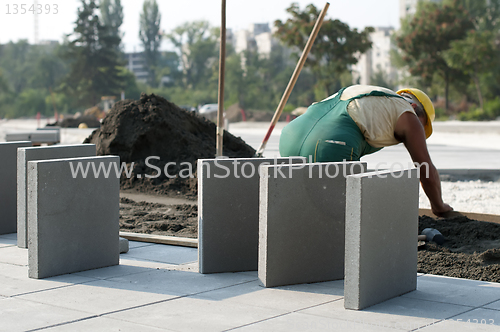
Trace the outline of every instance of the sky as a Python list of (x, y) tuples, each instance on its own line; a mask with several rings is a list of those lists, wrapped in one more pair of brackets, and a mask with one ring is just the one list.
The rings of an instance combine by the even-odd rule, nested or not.
[[(367, 26), (380, 27), (392, 26), (399, 29), (399, 0), (330, 0), (330, 6), (326, 18), (338, 19), (346, 23), (352, 28), (362, 29)], [(245, 29), (252, 23), (267, 23), (271, 26), (276, 19), (286, 20), (288, 16), (286, 10), (292, 2), (297, 2), (302, 10), (309, 4), (313, 4), (318, 8), (323, 8), (327, 2), (323, 0), (226, 0), (226, 26), (234, 31)], [(183, 23), (206, 19), (212, 26), (220, 26), (221, 20), (221, 0), (157, 0), (162, 17), (161, 22), (161, 29), (167, 33)], [(38, 0), (38, 4), (42, 5), (43, 14), (38, 15), (38, 30), (39, 40), (55, 40), (62, 41), (63, 36), (72, 32), (77, 15), (77, 10), (82, 1), (79, 0)], [(27, 38), (31, 44), (34, 40), (34, 14), (28, 10), (35, 0), (0, 0), (0, 44)], [(126, 52), (142, 50), (139, 38), (139, 17), (142, 7), (143, 0), (121, 0), (124, 11), (124, 20), (121, 30), (125, 34), (122, 40)], [(21, 5), (25, 5), (26, 13), (22, 15)], [(168, 43), (164, 42), (162, 49), (168, 49)]]

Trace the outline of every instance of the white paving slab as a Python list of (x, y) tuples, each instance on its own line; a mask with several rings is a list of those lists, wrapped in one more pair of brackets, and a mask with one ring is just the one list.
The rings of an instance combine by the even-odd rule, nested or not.
[[(344, 310), (342, 297), (344, 290), (343, 280), (272, 288), (259, 287), (256, 272), (229, 273), (204, 275), (195, 272), (198, 263), (170, 264), (147, 259), (147, 247), (156, 255), (162, 251), (157, 248), (166, 246), (153, 244), (141, 247), (145, 258), (121, 256), (121, 265), (39, 280), (27, 278), (27, 266), (0, 262), (0, 331), (23, 331), (42, 328), (48, 331), (155, 331), (159, 329), (171, 331), (221, 331), (233, 328), (237, 331), (371, 331), (375, 332), (416, 331), (415, 327), (424, 332), (443, 331), (500, 331), (498, 325), (467, 323), (466, 319), (492, 319), (498, 324), (500, 309), (500, 284), (494, 283), (428, 275), (419, 275), (419, 290), (360, 311)], [(4, 328), (4, 308), (10, 309)], [(0, 248), (0, 260), (8, 260), (2, 253), (6, 248)], [(9, 253), (21, 252), (25, 250), (14, 247)]]
[(500, 301), (495, 301), (495, 302), (485, 305), (484, 304), (484, 308), (496, 310), (500, 310)]
[(342, 300), (314, 307), (300, 311), (301, 313), (355, 322), (357, 321), (369, 326), (372, 325), (403, 330), (413, 330), (462, 313), (471, 309), (470, 307), (419, 300), (415, 300), (398, 297), (373, 306), (361, 311), (355, 311), (344, 309), (344, 301)]
[(17, 240), (17, 233), (8, 233), (10, 234), (6, 234), (0, 235), (0, 239), (6, 239)]
[(295, 312), (272, 319), (263, 321), (236, 329), (235, 331), (241, 331), (248, 332), (252, 331), (259, 332), (302, 332), (306, 331), (323, 332), (341, 331), (358, 332), (393, 332), (398, 331), (392, 328), (387, 328), (380, 326), (365, 324), (361, 322), (354, 322), (326, 317), (319, 317)]
[(101, 317), (98, 317), (57, 326), (43, 330), (43, 331), (58, 332), (86, 332), (90, 331), (95, 332), (139, 332), (172, 331), (174, 330), (169, 330), (164, 327), (160, 328), (153, 327), (142, 324), (133, 323), (112, 319)]
[(74, 273), (74, 275), (82, 276), (91, 278), (100, 279), (106, 279), (124, 276), (132, 274), (139, 273), (149, 272), (151, 270), (146, 268), (132, 265), (122, 265), (118, 265), (97, 269), (80, 272)]
[(225, 273), (209, 275), (205, 275), (194, 272), (162, 270), (154, 270), (151, 272), (130, 275), (105, 280), (116, 284), (112, 287), (118, 287), (125, 289), (147, 292), (173, 295), (180, 296), (194, 294), (213, 290), (238, 284), (256, 280), (254, 277), (236, 273)]
[(16, 296), (22, 294), (37, 292), (50, 289), (69, 287), (78, 284), (93, 281), (96, 279), (73, 275), (63, 275), (45, 279), (42, 283), (28, 278), (28, 272), (26, 267), (23, 267), (24, 271), (20, 272), (25, 275), (22, 277), (19, 276), (20, 273), (14, 269), (8, 269), (13, 272), (14, 276), (10, 276), (0, 275), (0, 295), (7, 296)]
[(142, 242), (134, 241), (130, 241), (129, 239), (129, 249), (137, 248), (141, 247), (152, 246), (156, 245), (153, 243)]
[(171, 246), (162, 245), (150, 247), (150, 246), (134, 248), (129, 250), (127, 257), (144, 259), (171, 264), (179, 264), (191, 262), (196, 261), (198, 257), (198, 252), (196, 248), (189, 248), (177, 246)]
[(490, 324), (476, 324), (459, 321), (455, 319), (449, 319), (430, 326), (425, 327), (417, 331), (420, 332), (463, 332), (498, 332), (500, 328), (496, 325)]
[(121, 319), (127, 321), (139, 323), (144, 321), (146, 315), (148, 319), (148, 324), (159, 327), (165, 326), (176, 331), (202, 331), (206, 332), (211, 331), (222, 331), (262, 320), (271, 318), (287, 313), (283, 310), (257, 307), (234, 303), (227, 303), (219, 301), (213, 301), (191, 298), (181, 298), (173, 300), (135, 309), (133, 309), (109, 315), (110, 318)]
[(0, 235), (0, 248), (10, 246), (17, 243), (17, 238), (16, 233), (10, 233), (12, 234)]
[(137, 306), (148, 304), (174, 298), (175, 296), (162, 293), (151, 292), (132, 290), (127, 289), (122, 285), (106, 280), (100, 280), (80, 285), (76, 285), (62, 289), (56, 289), (18, 296), (17, 298), (46, 304), (56, 306), (60, 306), (93, 314), (102, 314)]
[(127, 265), (146, 268), (157, 269), (177, 269), (175, 268), (180, 266), (176, 264), (171, 264), (165, 263), (146, 260), (138, 258), (134, 258), (127, 255), (120, 255), (120, 265)]
[(333, 301), (341, 299), (342, 295), (334, 295), (335, 289), (330, 292), (325, 288), (321, 288), (308, 285), (299, 285), (271, 288), (263, 288), (258, 280), (253, 282), (247, 283), (200, 294), (195, 296), (197, 298), (219, 301), (227, 300), (232, 303), (238, 303), (252, 306), (293, 311), (304, 309), (308, 307)]
[(498, 283), (477, 282), (463, 279), (447, 278), (443, 278), (438, 276), (426, 275), (417, 278), (417, 290), (404, 295), (403, 297), (414, 299), (419, 299), (438, 302), (456, 304), (466, 306), (475, 307), (484, 305), (500, 299), (500, 288)]
[(453, 320), (458, 321), (464, 322), (473, 325), (471, 326), (484, 325), (493, 325), (500, 326), (500, 311), (491, 309), (478, 308), (471, 311), (466, 312), (457, 316), (453, 317)]
[(0, 330), (12, 332), (21, 331), (25, 331), (44, 327), (85, 318), (90, 316), (86, 313), (68, 309), (61, 307), (56, 307), (39, 303), (14, 298), (11, 298), (0, 301)]
[(9, 246), (1, 248), (0, 249), (0, 263), (5, 263), (23, 266), (27, 266), (28, 264), (28, 252), (29, 251), (18, 248), (12, 247), (14, 246)]

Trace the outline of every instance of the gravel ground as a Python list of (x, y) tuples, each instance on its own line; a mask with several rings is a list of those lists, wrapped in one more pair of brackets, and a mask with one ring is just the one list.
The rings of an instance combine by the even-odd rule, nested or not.
[[(473, 181), (442, 182), (442, 189), (444, 201), (452, 206), (456, 211), (493, 214), (500, 215), (500, 182), (486, 182), (478, 180)], [(421, 208), (430, 208), (430, 204), (421, 187), (420, 193), (419, 206)]]

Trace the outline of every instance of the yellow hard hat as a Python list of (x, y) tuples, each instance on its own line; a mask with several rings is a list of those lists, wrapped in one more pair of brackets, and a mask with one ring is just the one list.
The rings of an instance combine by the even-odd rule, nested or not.
[(88, 125), (85, 123), (83, 122), (79, 124), (78, 128), (80, 129), (84, 129), (88, 128)]
[(430, 137), (433, 131), (432, 125), (432, 121), (434, 121), (435, 117), (435, 110), (431, 100), (425, 93), (418, 89), (414, 88), (404, 88), (406, 89), (401, 89), (396, 92), (399, 95), (404, 92), (409, 93), (415, 96), (422, 105), (427, 116), (428, 120), (424, 127), (426, 136), (426, 139)]

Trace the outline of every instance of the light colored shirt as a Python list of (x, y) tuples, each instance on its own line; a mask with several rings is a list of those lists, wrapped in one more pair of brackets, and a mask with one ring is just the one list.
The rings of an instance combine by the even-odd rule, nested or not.
[[(394, 145), (401, 143), (395, 138), (394, 133), (397, 121), (402, 114), (406, 112), (410, 112), (416, 115), (410, 103), (401, 98), (397, 98), (373, 96), (369, 96), (353, 100), (349, 104), (347, 108), (347, 112), (358, 126), (368, 143), (372, 146), (377, 148)], [(381, 91), (390, 94), (397, 94), (389, 89), (375, 86), (365, 85), (354, 85), (345, 89), (340, 99), (347, 100), (353, 97), (373, 91)]]

